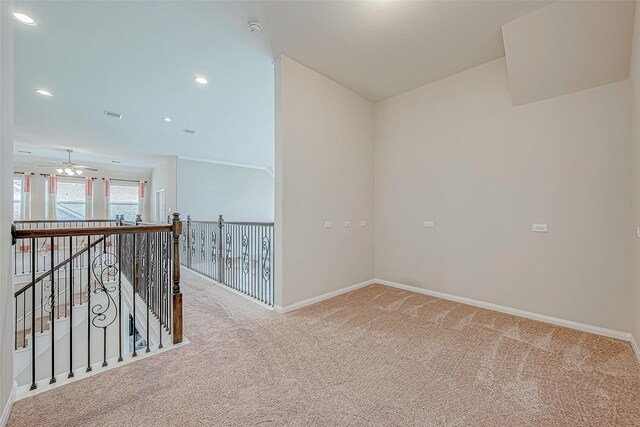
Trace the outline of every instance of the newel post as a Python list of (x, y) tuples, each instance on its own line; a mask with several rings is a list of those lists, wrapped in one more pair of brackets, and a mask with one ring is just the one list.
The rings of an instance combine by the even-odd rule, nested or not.
[(182, 223), (179, 217), (179, 213), (173, 213), (173, 220), (172, 228), (173, 232), (173, 313), (173, 344), (181, 343), (183, 339), (182, 298), (182, 294), (180, 290), (180, 261), (179, 240), (182, 233)]

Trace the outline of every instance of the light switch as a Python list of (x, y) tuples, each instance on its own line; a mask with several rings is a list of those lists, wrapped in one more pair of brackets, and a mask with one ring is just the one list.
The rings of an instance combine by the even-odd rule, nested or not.
[(324, 223), (324, 227), (327, 228), (332, 228), (332, 223), (333, 222), (327, 221)]
[(366, 220), (361, 220), (360, 222), (360, 226), (362, 227), (366, 227), (367, 225), (367, 224)]
[(640, 238), (640, 226), (638, 226), (637, 228), (636, 226), (635, 233), (636, 238)]
[(533, 224), (532, 227), (532, 231), (535, 232), (542, 233), (546, 233), (548, 232), (548, 228), (547, 224)]
[(351, 227), (351, 222), (349, 221), (345, 221), (344, 226), (347, 227)]
[(432, 221), (425, 221), (424, 224), (424, 228), (434, 228), (434, 222)]

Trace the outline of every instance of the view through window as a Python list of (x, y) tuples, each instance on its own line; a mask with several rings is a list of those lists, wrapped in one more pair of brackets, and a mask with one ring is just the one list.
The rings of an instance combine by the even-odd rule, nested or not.
[(21, 218), (22, 194), (22, 181), (21, 177), (14, 177), (13, 182), (13, 217), (14, 221), (22, 219)]
[(56, 218), (59, 220), (85, 220), (85, 185), (83, 181), (78, 182), (72, 181), (67, 181), (59, 180), (57, 184)]
[(131, 185), (111, 184), (111, 191), (110, 195), (111, 199), (110, 210), (110, 219), (123, 214), (125, 221), (135, 221), (138, 210), (138, 191), (137, 184)]

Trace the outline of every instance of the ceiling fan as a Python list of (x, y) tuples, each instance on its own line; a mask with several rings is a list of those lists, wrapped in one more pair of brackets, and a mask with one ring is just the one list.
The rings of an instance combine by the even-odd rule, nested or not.
[(68, 161), (60, 163), (50, 162), (46, 165), (40, 165), (38, 166), (49, 167), (53, 165), (57, 166), (56, 171), (59, 175), (64, 173), (70, 176), (78, 175), (79, 176), (83, 174), (84, 170), (91, 171), (98, 171), (98, 169), (91, 168), (87, 166), (82, 166), (75, 163), (71, 161), (71, 154), (73, 150), (67, 148), (68, 156)]

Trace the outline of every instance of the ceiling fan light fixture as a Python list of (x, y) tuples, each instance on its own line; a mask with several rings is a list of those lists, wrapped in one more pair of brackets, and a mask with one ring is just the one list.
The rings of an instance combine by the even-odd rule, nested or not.
[(69, 168), (67, 168), (63, 171), (68, 175), (70, 176), (74, 176), (75, 175), (74, 171)]
[(57, 170), (56, 168), (56, 172), (59, 174), (61, 174), (65, 171), (63, 169), (59, 168)]
[(80, 169), (78, 169), (74, 172), (78, 175), (82, 175), (83, 171)]

